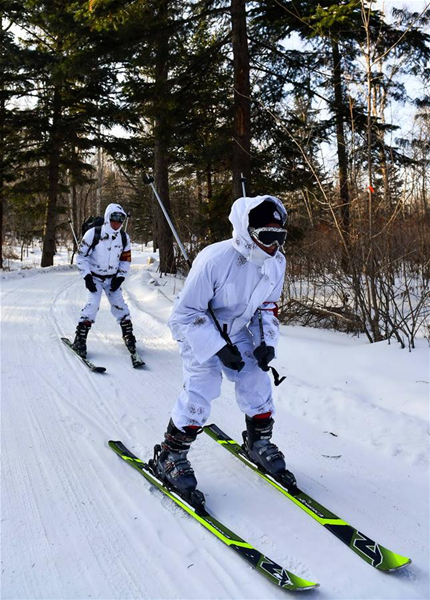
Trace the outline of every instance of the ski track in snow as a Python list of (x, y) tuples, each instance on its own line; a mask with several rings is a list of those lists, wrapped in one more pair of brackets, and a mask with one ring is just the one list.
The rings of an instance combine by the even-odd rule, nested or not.
[[(285, 599), (285, 593), (268, 582), (114, 455), (107, 445), (108, 439), (120, 439), (143, 460), (149, 458), (154, 444), (161, 442), (175, 398), (181, 389), (181, 360), (166, 324), (174, 295), (182, 286), (181, 280), (157, 279), (155, 272), (135, 263), (124, 288), (141, 354), (148, 366), (135, 371), (105, 298), (88, 339), (89, 360), (108, 369), (104, 375), (92, 373), (60, 342), (60, 335), (72, 338), (86, 291), (74, 267), (66, 266), (2, 275), (2, 596), (3, 600), (158, 599)], [(425, 384), (428, 379), (425, 345), (412, 354), (416, 361), (401, 374), (402, 365), (410, 360), (410, 355), (393, 347), (369, 345), (342, 335), (284, 327), (276, 368), (289, 378), (275, 393), (278, 407), (274, 440), (282, 448), (303, 489), (348, 522), (393, 551), (412, 557), (413, 565), (390, 576), (373, 570), (340, 542), (202, 433), (189, 456), (212, 513), (254, 546), (293, 572), (322, 584), (317, 592), (302, 592), (301, 599), (429, 599), (429, 556), (428, 421), (424, 418)], [(239, 440), (244, 420), (235, 404), (233, 386), (225, 380), (221, 396), (213, 405), (211, 420)], [(393, 383), (377, 361), (394, 360)], [(375, 377), (366, 368), (366, 360), (375, 361)], [(331, 354), (336, 368), (324, 363)]]

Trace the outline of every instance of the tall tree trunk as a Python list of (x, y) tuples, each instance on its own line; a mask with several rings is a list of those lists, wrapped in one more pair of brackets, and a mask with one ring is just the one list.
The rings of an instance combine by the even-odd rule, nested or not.
[[(173, 235), (160, 207), (157, 205), (156, 212), (157, 230), (157, 244), (159, 249), (160, 263), (160, 271), (163, 273), (176, 273), (176, 267), (173, 248)], [(161, 140), (155, 141), (154, 156), (154, 178), (156, 188), (166, 210), (170, 217), (171, 213), (171, 207), (169, 193), (167, 146)]]
[(251, 136), (250, 131), (251, 127), (250, 118), (250, 72), (246, 17), (246, 0), (231, 0), (231, 13), (234, 79), (234, 119), (233, 166), (233, 193), (234, 199), (242, 196), (241, 175), (245, 176), (247, 181), (247, 194), (249, 195), (251, 187), (251, 167), (250, 142)]
[(69, 204), (69, 210), (71, 225), (73, 231), (72, 235), (73, 251), (73, 256), (77, 250), (77, 245), (75, 235), (79, 242), (78, 218), (77, 199), (77, 194), (76, 183), (72, 176), (70, 181)]
[(54, 257), (56, 249), (55, 241), (57, 208), (59, 189), (60, 167), (60, 148), (61, 150), (60, 136), (61, 100), (58, 88), (54, 88), (52, 126), (50, 140), (50, 149), (48, 167), (48, 198), (41, 264), (42, 267), (52, 266), (54, 263)]
[(212, 165), (208, 163), (206, 170), (206, 176), (207, 194), (207, 198), (210, 202), (213, 196), (213, 186), (212, 169)]
[(339, 182), (340, 192), (342, 226), (346, 244), (348, 245), (350, 226), (350, 197), (348, 181), (348, 161), (346, 147), (344, 128), (344, 116), (345, 112), (344, 105), (341, 66), (341, 57), (338, 42), (332, 38), (333, 74), (333, 82), (335, 103), (334, 107), (336, 126), (336, 132)]
[(422, 180), (421, 184), (422, 198), (423, 211), (425, 217), (429, 213), (428, 198), (428, 189), (426, 184), (427, 176), (427, 157), (423, 152), (422, 169)]
[(0, 115), (0, 166), (1, 164), (0, 173), (0, 269), (4, 268), (3, 267), (3, 220), (4, 210), (5, 188), (5, 183), (3, 175), (4, 156), (5, 132), (5, 103), (4, 96), (5, 95), (1, 94)]
[[(73, 256), (79, 247), (77, 241), (79, 242), (81, 235), (81, 226), (83, 221), (81, 217), (82, 209), (85, 209), (81, 202), (78, 202), (78, 180), (79, 172), (75, 172), (72, 167), (69, 171), (69, 216), (71, 223), (71, 231), (73, 240)], [(72, 151), (73, 162), (78, 162), (78, 158), (79, 156), (77, 148), (73, 148)]]
[[(4, 80), (2, 80), (0, 91), (0, 166), (1, 164), (0, 171), (0, 268), (3, 269), (3, 228), (4, 208), (5, 192), (4, 167), (5, 154), (6, 132), (6, 113), (5, 90)], [(3, 38), (3, 29), (1, 29), (1, 38)]]
[(379, 270), (376, 263), (375, 250), (374, 223), (374, 201), (373, 180), (372, 157), (372, 143), (373, 139), (372, 124), (372, 67), (371, 46), (370, 23), (370, 10), (366, 2), (362, 0), (362, 14), (366, 35), (366, 49), (364, 56), (366, 67), (367, 97), (367, 161), (368, 183), (368, 239), (366, 251), (367, 253), (367, 261), (365, 265), (365, 276), (369, 301), (369, 320), (372, 333), (373, 341), (377, 342), (382, 340), (378, 291), (378, 278), (380, 282)]
[[(389, 162), (388, 163), (385, 142), (385, 136), (384, 127), (379, 127), (378, 122), (385, 126), (385, 111), (387, 104), (387, 96), (386, 91), (383, 85), (376, 83), (373, 90), (373, 117), (375, 121), (375, 134), (377, 139), (381, 173), (383, 181), (383, 192), (384, 196), (383, 207), (383, 214), (385, 217), (390, 214), (392, 205), (391, 186), (391, 176)], [(383, 78), (383, 69), (382, 60), (378, 59), (377, 65), (379, 77)]]
[[(96, 211), (97, 215), (100, 215), (102, 211), (101, 206), (102, 191), (103, 181), (103, 160), (102, 149), (100, 145), (97, 149), (97, 177), (96, 200)], [(101, 129), (99, 125), (99, 134)]]
[[(158, 14), (160, 25), (167, 25), (157, 38), (156, 54), (155, 61), (156, 95), (158, 99), (154, 127), (154, 174), (155, 186), (167, 212), (171, 216), (168, 176), (168, 154), (170, 137), (169, 130), (169, 111), (167, 107), (170, 90), (168, 84), (168, 58), (169, 54), (167, 28), (169, 0), (161, 0), (158, 4)], [(176, 273), (176, 268), (173, 247), (173, 235), (161, 209), (157, 204), (155, 211), (155, 221), (156, 243), (159, 249), (160, 263), (160, 272), (165, 273)]]

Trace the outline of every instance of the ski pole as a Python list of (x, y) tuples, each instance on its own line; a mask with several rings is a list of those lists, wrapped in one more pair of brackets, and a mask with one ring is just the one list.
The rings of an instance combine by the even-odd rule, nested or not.
[(126, 213), (126, 218), (124, 226), (124, 231), (128, 230), (127, 229), (128, 222), (131, 215), (130, 211), (129, 213)]
[[(171, 220), (154, 185), (154, 178), (146, 174), (144, 174), (143, 182), (150, 185), (168, 223), (180, 249), (190, 269), (192, 268), (192, 264)], [(220, 334), (229, 346), (234, 346), (230, 339), (226, 330), (226, 325), (223, 330), (215, 314), (209, 301), (208, 308), (209, 312)]]
[(243, 197), (246, 197), (246, 186), (245, 188), (246, 181), (246, 177), (241, 173), (240, 181), (242, 185), (242, 191)]
[(165, 217), (168, 223), (182, 253), (189, 267), (191, 268), (191, 262), (174, 226), (166, 210), (156, 189), (154, 185), (154, 178), (146, 174), (145, 174), (143, 179), (145, 183), (150, 185), (156, 198)]
[(76, 245), (77, 249), (79, 246), (79, 244), (74, 230), (72, 221), (70, 218), (68, 221), (74, 238)]

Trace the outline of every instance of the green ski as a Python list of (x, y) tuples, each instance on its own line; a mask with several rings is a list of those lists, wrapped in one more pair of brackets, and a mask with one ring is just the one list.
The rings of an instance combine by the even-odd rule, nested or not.
[(338, 517), (297, 487), (289, 490), (273, 477), (261, 471), (257, 465), (250, 460), (248, 456), (239, 444), (227, 435), (217, 426), (217, 425), (213, 424), (204, 427), (204, 431), (218, 443), (238, 458), (280, 492), (284, 495), (353, 550), (358, 556), (378, 570), (388, 572), (400, 569), (411, 563), (410, 559), (395, 553), (377, 543), (351, 526), (346, 522)]
[(121, 458), (142, 474), (145, 478), (184, 510), (225, 544), (236, 552), (261, 574), (282, 589), (292, 591), (308, 590), (317, 587), (319, 584), (308, 581), (288, 571), (264, 555), (229, 529), (209, 513), (205, 508), (201, 507), (198, 510), (172, 490), (167, 488), (162, 481), (157, 478), (150, 469), (147, 463), (142, 461), (126, 448), (121, 441), (109, 441), (110, 448)]

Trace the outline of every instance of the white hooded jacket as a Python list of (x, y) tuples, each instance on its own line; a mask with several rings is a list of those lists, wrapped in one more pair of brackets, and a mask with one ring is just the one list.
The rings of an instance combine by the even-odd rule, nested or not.
[(107, 207), (104, 214), (104, 224), (102, 225), (100, 239), (98, 243), (92, 251), (87, 255), (89, 249), (93, 241), (95, 233), (95, 227), (88, 230), (83, 237), (78, 251), (76, 263), (82, 278), (89, 274), (97, 274), (102, 276), (111, 275), (117, 275), (121, 277), (125, 277), (130, 267), (131, 257), (131, 247), (129, 235), (126, 234), (127, 243), (124, 249), (121, 233), (122, 225), (116, 232), (110, 225), (110, 215), (115, 212), (119, 212), (126, 216), (125, 212), (119, 204), (110, 203)]
[(279, 336), (279, 324), (271, 309), (275, 308), (274, 304), (281, 296), (285, 271), (286, 259), (278, 249), (272, 257), (255, 244), (248, 233), (249, 212), (265, 200), (270, 200), (276, 204), (282, 215), (286, 218), (286, 211), (280, 200), (271, 196), (258, 196), (253, 198), (246, 197), (240, 198), (233, 203), (229, 219), (233, 225), (233, 238), (213, 244), (201, 251), (194, 262), (183, 289), (177, 297), (168, 324), (175, 340), (188, 342), (198, 362), (203, 363), (216, 354), (226, 343), (216, 326), (208, 310), (209, 301), (222, 328), (226, 326), (228, 335), (232, 338), (247, 326), (254, 336), (256, 348), (262, 342), (257, 309), (261, 308), (265, 343), (276, 348)]

